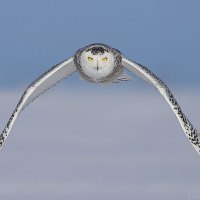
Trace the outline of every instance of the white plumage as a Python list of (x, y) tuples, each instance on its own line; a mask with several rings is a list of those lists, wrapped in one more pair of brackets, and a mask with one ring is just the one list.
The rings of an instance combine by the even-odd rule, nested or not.
[(87, 52), (83, 52), (81, 56), (80, 61), (81, 67), (84, 73), (90, 77), (94, 77), (92, 78), (97, 81), (97, 80), (102, 78), (103, 77), (107, 76), (112, 73), (113, 70), (115, 66), (115, 59), (112, 53), (105, 52), (103, 55), (99, 54), (93, 55), (90, 50)]
[(79, 72), (82, 79), (95, 83), (100, 83), (104, 84), (122, 81), (127, 81), (132, 79), (124, 73), (123, 69), (125, 68), (130, 71), (137, 75), (155, 87), (165, 99), (170, 106), (172, 110), (175, 114), (183, 130), (197, 152), (200, 154), (200, 135), (183, 113), (181, 109), (173, 95), (165, 83), (147, 68), (135, 62), (130, 60), (125, 57), (116, 49), (104, 44), (92, 44), (78, 50), (73, 57), (53, 67), (41, 76), (35, 81), (26, 89), (9, 120), (6, 126), (0, 136), (0, 147), (2, 146), (6, 139), (14, 123), (21, 111), (39, 96), (52, 86), (69, 76), (73, 73), (77, 71)]

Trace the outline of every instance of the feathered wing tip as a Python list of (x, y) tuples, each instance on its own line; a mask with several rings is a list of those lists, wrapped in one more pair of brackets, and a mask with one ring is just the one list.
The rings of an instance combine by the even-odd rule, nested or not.
[(1, 148), (7, 136), (6, 131), (5, 129), (4, 129), (0, 136), (0, 148)]
[(7, 137), (12, 127), (12, 125), (14, 122), (17, 116), (17, 114), (13, 114), (16, 112), (14, 112), (7, 124), (0, 136), (0, 148), (1, 148)]
[(0, 136), (0, 148), (1, 148), (5, 141), (9, 133), (12, 128), (13, 125), (19, 114), (24, 108), (22, 106), (22, 102), (25, 95), (25, 91), (21, 98), (18, 104), (10, 118), (2, 132)]

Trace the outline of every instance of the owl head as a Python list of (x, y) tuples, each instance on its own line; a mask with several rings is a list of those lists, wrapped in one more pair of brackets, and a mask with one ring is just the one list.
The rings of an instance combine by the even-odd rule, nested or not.
[(79, 71), (82, 78), (91, 82), (102, 83), (106, 83), (114, 81), (121, 74), (123, 70), (121, 63), (122, 58), (121, 54), (118, 50), (108, 46), (109, 45), (101, 44), (92, 44), (80, 49), (75, 53), (74, 58), (74, 62), (78, 71)]

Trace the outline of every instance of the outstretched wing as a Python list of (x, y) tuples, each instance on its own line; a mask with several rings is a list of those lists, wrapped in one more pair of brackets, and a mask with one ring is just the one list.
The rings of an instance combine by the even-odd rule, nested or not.
[(2, 146), (10, 131), (14, 123), (21, 111), (39, 96), (45, 92), (45, 91), (59, 82), (69, 76), (74, 72), (76, 71), (76, 68), (74, 64), (73, 58), (71, 58), (67, 60), (54, 66), (42, 75), (37, 79), (26, 89), (21, 98), (9, 120), (6, 126), (0, 136), (0, 147)]
[(181, 108), (171, 92), (165, 83), (147, 68), (139, 64), (124, 57), (122, 59), (122, 66), (139, 76), (141, 78), (153, 85), (161, 94), (165, 99), (170, 106), (172, 110), (175, 114), (180, 123), (183, 130), (195, 149), (200, 155), (200, 135), (190, 122), (182, 111)]

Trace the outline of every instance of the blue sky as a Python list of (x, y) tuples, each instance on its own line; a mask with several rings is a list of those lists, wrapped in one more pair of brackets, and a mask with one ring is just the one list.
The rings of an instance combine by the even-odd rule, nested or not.
[[(200, 48), (200, 42), (199, 38), (200, 32), (200, 14), (199, 10), (200, 4), (199, 0), (173, 0), (169, 1), (159, 0), (154, 0), (150, 1), (144, 0), (133, 1), (127, 0), (119, 1), (103, 0), (99, 1), (89, 0), (82, 1), (72, 0), (57, 0), (27, 1), (23, 0), (13, 1), (0, 1), (0, 21), (1, 27), (0, 36), (1, 40), (0, 51), (0, 88), (12, 88), (25, 87), (38, 76), (53, 65), (73, 55), (75, 51), (81, 47), (94, 42), (103, 42), (117, 48), (128, 57), (141, 63), (147, 66), (164, 80), (172, 85), (190, 85), (199, 84)], [(76, 75), (69, 80), (69, 85), (78, 85), (83, 84)]]

